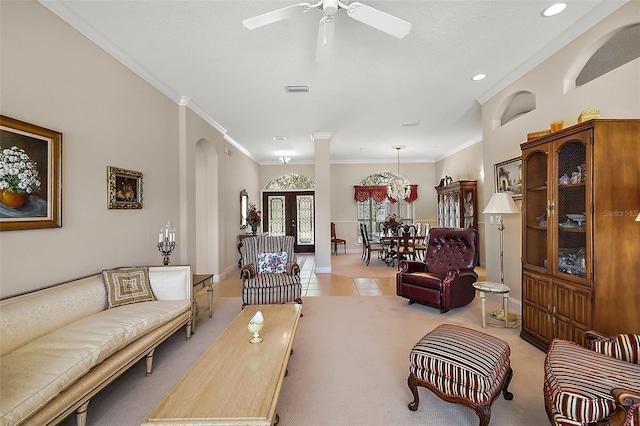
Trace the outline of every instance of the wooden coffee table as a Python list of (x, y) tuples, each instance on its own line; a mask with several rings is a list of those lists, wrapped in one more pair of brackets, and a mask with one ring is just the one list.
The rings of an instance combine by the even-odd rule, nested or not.
[[(275, 305), (248, 305), (234, 320), (150, 415), (144, 425), (221, 425), (271, 425), (277, 423), (276, 407), (301, 313), (302, 304), (279, 304)], [(265, 325), (259, 335), (264, 339), (261, 343), (253, 344), (248, 341), (252, 336), (246, 325), (258, 310), (262, 311)]]

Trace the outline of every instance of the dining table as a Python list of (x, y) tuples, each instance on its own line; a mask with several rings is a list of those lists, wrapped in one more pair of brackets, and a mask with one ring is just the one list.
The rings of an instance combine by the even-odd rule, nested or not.
[[(397, 250), (393, 250), (400, 245), (400, 237), (397, 235), (388, 235), (386, 236), (380, 236), (378, 237), (384, 249), (382, 260), (389, 266), (394, 266), (397, 259)], [(425, 236), (413, 236), (412, 239), (414, 244), (419, 244), (425, 241)]]

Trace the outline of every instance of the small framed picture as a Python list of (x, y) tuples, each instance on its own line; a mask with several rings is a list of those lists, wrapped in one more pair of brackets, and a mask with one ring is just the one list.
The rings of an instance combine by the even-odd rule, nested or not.
[(54, 228), (62, 226), (62, 133), (8, 117), (0, 115), (0, 231)]
[(494, 168), (496, 192), (505, 192), (510, 194), (515, 201), (522, 198), (522, 157), (517, 157), (512, 159), (495, 164)]
[(108, 209), (141, 209), (143, 205), (142, 203), (143, 187), (143, 174), (139, 172), (108, 166), (107, 169), (108, 191)]

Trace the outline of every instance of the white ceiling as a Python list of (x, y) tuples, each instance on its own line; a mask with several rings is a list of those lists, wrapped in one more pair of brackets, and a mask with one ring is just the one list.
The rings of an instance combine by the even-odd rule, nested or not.
[[(543, 18), (540, 12), (554, 1), (503, 0), (391, 1), (361, 0), (366, 4), (414, 24), (408, 35), (400, 40), (348, 17), (343, 9), (337, 12), (332, 55), (326, 62), (315, 62), (315, 48), (322, 11), (316, 10), (254, 30), (244, 29), (242, 20), (299, 2), (285, 1), (160, 0), (132, 1), (75, 1), (41, 0), (41, 3), (178, 103), (182, 97), (190, 98), (189, 107), (227, 133), (225, 137), (261, 164), (277, 163), (279, 155), (292, 156), (292, 163), (312, 163), (314, 155), (312, 133), (331, 133), (331, 162), (396, 162), (395, 145), (406, 145), (400, 155), (402, 162), (436, 161), (482, 139), (480, 104), (624, 4), (626, 0), (569, 0), (566, 12), (551, 18)], [(284, 85), (311, 85), (310, 93), (285, 93)], [(487, 79), (475, 83), (470, 78), (477, 73), (487, 73)], [(417, 127), (400, 127), (406, 122), (421, 122)], [(286, 136), (285, 141), (274, 141), (273, 136)]]

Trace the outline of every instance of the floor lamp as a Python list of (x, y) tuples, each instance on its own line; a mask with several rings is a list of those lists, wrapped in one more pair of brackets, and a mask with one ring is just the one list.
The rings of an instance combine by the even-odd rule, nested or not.
[[(492, 197), (483, 212), (483, 214), (491, 214), (499, 216), (497, 229), (499, 230), (500, 234), (500, 282), (504, 287), (504, 253), (503, 232), (504, 228), (503, 219), (503, 214), (515, 214), (520, 213), (520, 210), (513, 200), (510, 194), (503, 192), (498, 193), (494, 193)], [(504, 309), (491, 314), (491, 317), (497, 320), (504, 321), (505, 317)], [(516, 320), (516, 316), (510, 314), (508, 321)]]

